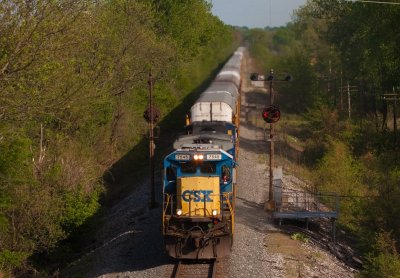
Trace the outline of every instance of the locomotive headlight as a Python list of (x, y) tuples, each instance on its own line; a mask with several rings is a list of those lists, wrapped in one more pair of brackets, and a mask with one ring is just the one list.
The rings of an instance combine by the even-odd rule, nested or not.
[(204, 155), (200, 154), (197, 154), (193, 156), (194, 160), (203, 160), (204, 159)]
[(212, 211), (212, 215), (215, 216), (217, 216), (218, 212), (218, 210), (217, 209), (213, 209)]
[(180, 216), (182, 215), (182, 210), (181, 209), (177, 209), (176, 212), (177, 215)]

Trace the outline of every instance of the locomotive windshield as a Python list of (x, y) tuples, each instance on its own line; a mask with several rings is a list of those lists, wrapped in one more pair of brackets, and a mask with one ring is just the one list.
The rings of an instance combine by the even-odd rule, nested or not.
[(216, 163), (214, 162), (204, 162), (200, 165), (200, 169), (201, 173), (211, 174), (215, 174), (216, 172)]
[(187, 174), (192, 174), (196, 173), (197, 167), (196, 163), (193, 161), (189, 161), (187, 162), (182, 162), (180, 163), (181, 171), (182, 173)]
[(181, 162), (180, 165), (181, 170), (182, 174), (192, 174), (196, 173), (198, 168), (200, 169), (200, 173), (205, 174), (216, 174), (217, 172), (216, 162), (206, 162), (208, 161), (201, 162), (189, 161), (187, 162)]

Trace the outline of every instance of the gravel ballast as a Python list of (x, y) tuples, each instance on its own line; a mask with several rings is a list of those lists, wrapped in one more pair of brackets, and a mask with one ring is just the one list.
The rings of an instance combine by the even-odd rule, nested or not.
[[(322, 277), (326, 278), (335, 277), (354, 277), (354, 271), (340, 262), (330, 253), (311, 243), (303, 243), (292, 239), (275, 225), (263, 208), (268, 197), (269, 171), (266, 161), (266, 155), (267, 145), (264, 140), (264, 129), (251, 125), (249, 118), (260, 115), (259, 111), (264, 105), (263, 101), (268, 95), (262, 90), (251, 87), (249, 82), (245, 79), (243, 89), (240, 134), (240, 144), (234, 242), (233, 251), (227, 262), (229, 277)], [(150, 193), (149, 184), (145, 181), (129, 196), (115, 205), (104, 219), (104, 225), (96, 234), (97, 244), (78, 260), (72, 263), (60, 273), (62, 277), (102, 277), (106, 278), (117, 277), (164, 277), (165, 268), (172, 266), (171, 260), (165, 255), (161, 230), (161, 206), (151, 210), (147, 208)], [(302, 184), (301, 178), (288, 175), (284, 170), (283, 184), (290, 188), (296, 188), (297, 184)], [(250, 59), (246, 56), (244, 79), (252, 72)], [(161, 203), (161, 182), (158, 181), (157, 194), (159, 203)]]

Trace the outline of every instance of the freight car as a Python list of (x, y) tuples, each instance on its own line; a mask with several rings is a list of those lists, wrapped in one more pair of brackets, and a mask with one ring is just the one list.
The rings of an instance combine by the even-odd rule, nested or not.
[(243, 56), (245, 49), (241, 46), (230, 58), (207, 89), (200, 96), (191, 108), (190, 120), (185, 129), (185, 135), (180, 136), (174, 143), (174, 151), (165, 157), (164, 161), (163, 192), (163, 232), (166, 251), (172, 257), (182, 259), (208, 259), (224, 257), (230, 254), (233, 242), (235, 209), (235, 198), (237, 174), (238, 139), (240, 110), (241, 71)]

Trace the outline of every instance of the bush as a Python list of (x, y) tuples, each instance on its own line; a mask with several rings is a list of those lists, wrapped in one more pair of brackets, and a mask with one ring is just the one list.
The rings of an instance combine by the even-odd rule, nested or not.
[[(364, 196), (367, 189), (362, 182), (361, 177), (361, 172), (362, 166), (357, 160), (353, 158), (348, 148), (345, 143), (331, 139), (327, 142), (329, 146), (328, 150), (319, 163), (314, 174), (314, 182), (318, 190), (321, 191), (335, 192), (342, 196)], [(358, 215), (361, 213), (360, 198), (341, 198), (340, 205), (340, 211), (341, 215), (339, 219), (339, 223), (344, 225), (354, 231), (357, 229), (358, 223)]]
[(74, 191), (68, 191), (64, 193), (64, 202), (65, 206), (62, 218), (61, 219), (61, 224), (64, 229), (65, 230), (70, 232), (75, 230), (76, 228), (80, 226), (90, 217), (94, 215), (98, 210), (100, 206), (98, 201), (101, 193), (102, 193), (101, 186), (98, 186), (95, 191), (90, 194), (85, 193), (82, 189)]
[(364, 269), (361, 274), (361, 277), (376, 278), (376, 277), (387, 278), (400, 278), (400, 257), (397, 253), (396, 255), (392, 254), (386, 254), (382, 253), (375, 256), (371, 256), (367, 257), (367, 262)]
[(400, 278), (400, 256), (396, 249), (396, 241), (392, 239), (392, 234), (388, 232), (381, 232), (376, 234), (375, 241), (373, 245), (374, 250), (368, 254), (366, 264), (364, 265), (364, 269), (361, 273), (361, 277), (369, 277), (373, 278), (377, 277), (388, 278)]
[[(21, 264), (26, 260), (29, 255), (29, 253), (23, 252), (19, 252), (11, 251), (6, 249), (1, 251), (0, 252), (0, 270), (2, 270), (6, 272), (10, 272), (13, 268), (20, 267)], [(0, 271), (0, 275), (1, 277), (1, 273)]]
[(312, 167), (316, 166), (318, 162), (322, 159), (328, 148), (327, 144), (323, 141), (314, 139), (310, 139), (306, 141), (304, 150), (303, 155), (302, 153), (304, 159), (305, 165)]
[(309, 239), (307, 236), (302, 233), (295, 233), (291, 235), (291, 239), (299, 241), (303, 243), (308, 243)]

